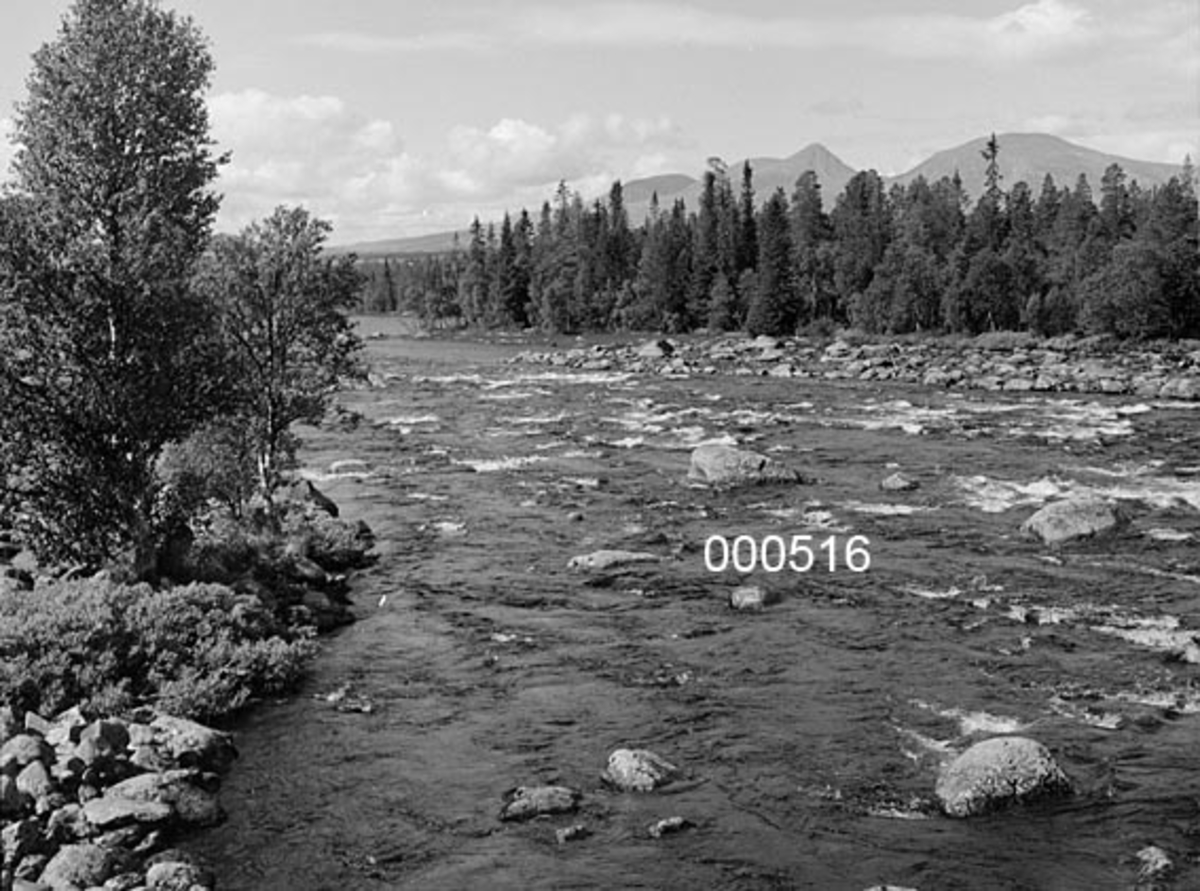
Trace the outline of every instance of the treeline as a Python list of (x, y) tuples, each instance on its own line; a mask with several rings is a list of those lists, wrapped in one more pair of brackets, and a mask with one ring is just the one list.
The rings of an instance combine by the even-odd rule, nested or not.
[(1001, 148), (993, 135), (983, 155), (987, 162), (984, 193), (972, 207), (958, 175), (930, 183), (922, 178), (888, 189), (874, 170), (857, 173), (827, 211), (818, 177), (810, 170), (799, 177), (790, 196), (779, 188), (760, 205), (755, 200), (752, 168), (744, 164), (736, 191), (726, 167), (714, 159), (705, 173), (699, 207), (692, 213), (679, 199), (667, 210), (654, 201), (644, 225), (631, 227), (620, 182), (590, 206), (563, 185), (534, 220), (525, 209), (496, 226), (473, 221), (466, 244), (444, 254), (366, 261), (365, 311), (414, 311), (430, 326), (449, 323), (493, 327), (535, 327), (561, 332), (626, 329), (684, 332), (701, 329), (781, 335), (848, 325), (873, 333), (1027, 331), (1048, 335), (1080, 331), (1135, 338), (1200, 336), (1200, 264), (1197, 199), (1191, 162), (1165, 184), (1146, 191), (1114, 163), (1101, 178), (1098, 198), (1082, 173), (1071, 187), (1060, 186), (1047, 174), (1037, 195), (1025, 181), (1003, 188), (997, 160)]

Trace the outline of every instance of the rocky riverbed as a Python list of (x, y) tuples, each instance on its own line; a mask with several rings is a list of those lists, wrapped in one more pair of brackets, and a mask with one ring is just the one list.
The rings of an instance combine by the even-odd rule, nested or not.
[[(974, 345), (864, 346), (724, 338), (691, 342), (577, 345), (566, 351), (529, 351), (529, 345), (384, 337), (369, 342), (374, 385), (343, 397), (359, 426), (307, 432), (304, 474), (375, 531), (380, 561), (355, 579), (355, 623), (329, 637), (305, 695), (255, 710), (233, 727), (242, 757), (222, 788), (228, 820), (186, 844), (215, 866), (220, 888), (830, 888), (997, 889), (1190, 888), (1200, 883), (1199, 755), (1200, 467), (1191, 353), (1088, 355), (1089, 346), (1036, 345), (1005, 352)], [(714, 479), (693, 460), (701, 443), (758, 456), (728, 460), (741, 474), (770, 467), (766, 481)], [(940, 369), (956, 382), (925, 381)]]

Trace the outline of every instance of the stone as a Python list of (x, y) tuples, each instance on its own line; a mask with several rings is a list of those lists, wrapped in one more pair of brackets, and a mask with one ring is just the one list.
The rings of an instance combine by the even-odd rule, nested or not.
[(79, 707), (75, 706), (59, 714), (44, 734), (47, 743), (55, 748), (64, 743), (77, 743), (84, 728), (88, 723)]
[(777, 601), (778, 597), (773, 592), (769, 592), (757, 585), (744, 585), (731, 590), (729, 598), (729, 605), (736, 610), (758, 610)]
[(127, 726), (121, 721), (108, 719), (95, 721), (85, 727), (80, 734), (80, 742), (91, 742), (99, 758), (105, 758), (114, 757), (125, 752), (130, 742), (130, 736)]
[(919, 483), (915, 480), (902, 473), (897, 472), (892, 474), (884, 479), (880, 484), (881, 490), (891, 492), (913, 491), (919, 487)]
[(638, 563), (661, 562), (662, 558), (654, 553), (603, 549), (585, 555), (581, 555), (571, 558), (568, 563), (568, 568), (574, 570), (604, 570), (623, 565)]
[(133, 823), (161, 823), (170, 820), (175, 814), (174, 808), (166, 802), (155, 800), (140, 800), (117, 795), (107, 794), (101, 797), (90, 800), (83, 805), (84, 816), (92, 825), (101, 830), (109, 830)]
[(776, 482), (803, 482), (803, 477), (796, 471), (782, 465), (770, 458), (750, 451), (737, 449), (723, 442), (701, 443), (692, 451), (688, 479), (714, 485), (737, 485)]
[(24, 810), (25, 798), (20, 791), (15, 778), (4, 773), (0, 778), (0, 817), (9, 817), (21, 814)]
[(230, 734), (209, 728), (187, 719), (166, 715), (157, 715), (150, 725), (155, 732), (155, 743), (165, 750), (181, 767), (192, 767), (219, 772), (224, 771), (238, 756)]
[(1045, 746), (1030, 738), (1015, 736), (989, 738), (972, 746), (943, 768), (936, 785), (936, 794), (944, 811), (951, 817), (964, 817), (988, 813), (1013, 805), (1043, 798), (1069, 794), (1072, 789), (1070, 782)]
[(653, 838), (657, 839), (661, 838), (665, 835), (674, 834), (692, 826), (692, 823), (682, 816), (674, 816), (660, 820), (648, 827), (648, 834)]
[(561, 845), (571, 841), (575, 841), (584, 839), (590, 836), (592, 832), (583, 824), (573, 824), (573, 825), (556, 830), (556, 837), (557, 843)]
[(41, 823), (37, 818), (27, 818), (9, 823), (0, 830), (0, 863), (15, 864), (19, 862), (25, 857), (40, 850), (44, 844)]
[(674, 346), (668, 340), (662, 339), (655, 341), (650, 341), (638, 347), (635, 351), (635, 357), (646, 359), (659, 359), (671, 357), (675, 351)]
[(519, 787), (510, 793), (500, 814), (501, 821), (522, 820), (545, 814), (568, 813), (577, 809), (581, 793), (568, 787), (549, 785), (550, 786)]
[(23, 794), (34, 800), (47, 796), (55, 790), (55, 784), (45, 764), (40, 761), (33, 761), (25, 766), (17, 776), (16, 783), (18, 790)]
[(40, 736), (24, 733), (15, 736), (8, 740), (0, 749), (0, 762), (10, 756), (14, 758), (17, 764), (22, 768), (34, 761), (40, 761), (48, 766), (54, 762), (54, 751), (46, 741)]
[(83, 806), (76, 804), (68, 804), (52, 813), (46, 823), (46, 837), (56, 843), (72, 842), (90, 838), (95, 833), (95, 828), (86, 819)]
[(1074, 497), (1048, 504), (1037, 511), (1020, 526), (1022, 533), (1039, 539), (1046, 544), (1058, 544), (1080, 538), (1103, 534), (1124, 525), (1125, 519), (1118, 509), (1105, 500), (1092, 497)]
[(215, 888), (215, 880), (212, 872), (194, 864), (176, 861), (158, 862), (148, 869), (146, 876), (146, 888), (150, 891), (195, 891), (196, 888), (207, 889)]
[(0, 745), (6, 742), (20, 732), (21, 724), (14, 711), (10, 706), (0, 706)]
[(620, 748), (610, 754), (607, 765), (601, 776), (602, 780), (624, 791), (648, 792), (667, 784), (679, 776), (679, 769), (650, 750)]
[(102, 885), (115, 872), (117, 859), (113, 852), (98, 845), (90, 844), (65, 845), (52, 857), (37, 881), (55, 891), (76, 891), (80, 888), (89, 888)]
[(171, 806), (179, 820), (185, 823), (198, 826), (212, 826), (222, 822), (224, 815), (215, 794), (201, 788), (194, 781), (200, 778), (194, 770), (173, 770), (160, 773), (144, 774), (127, 779), (108, 788), (105, 793), (106, 797), (131, 799), (135, 801), (153, 801)]

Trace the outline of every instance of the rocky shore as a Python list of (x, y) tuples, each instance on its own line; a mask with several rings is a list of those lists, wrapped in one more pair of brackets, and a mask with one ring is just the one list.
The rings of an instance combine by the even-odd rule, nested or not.
[(221, 775), (238, 755), (229, 735), (178, 717), (150, 712), (125, 720), (111, 717), (88, 722), (76, 707), (49, 721), (32, 712), (19, 717), (8, 707), (0, 709), (0, 886), (5, 891), (73, 891), (98, 888), (107, 891), (194, 891), (216, 887), (211, 870), (191, 855), (172, 847), (173, 838), (193, 828), (214, 825), (224, 819), (216, 794)]
[(749, 337), (734, 335), (688, 340), (660, 339), (638, 344), (601, 344), (565, 350), (521, 352), (514, 362), (591, 371), (616, 371), (641, 374), (676, 375), (728, 374), (873, 382), (895, 382), (933, 387), (993, 391), (1133, 395), (1145, 398), (1200, 400), (1200, 343), (1186, 342), (1157, 347), (1119, 344), (1107, 339), (1063, 337), (1040, 341), (1028, 336), (1001, 334), (969, 339), (934, 339), (886, 343), (854, 343), (847, 339), (824, 341), (808, 338)]

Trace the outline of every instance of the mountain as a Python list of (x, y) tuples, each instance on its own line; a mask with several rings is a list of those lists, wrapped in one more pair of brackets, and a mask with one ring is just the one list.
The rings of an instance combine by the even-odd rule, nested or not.
[[(1003, 189), (1025, 180), (1036, 197), (1046, 174), (1051, 174), (1059, 187), (1073, 187), (1080, 173), (1085, 174), (1098, 201), (1103, 173), (1113, 163), (1119, 164), (1130, 182), (1136, 180), (1144, 190), (1162, 184), (1180, 172), (1176, 165), (1137, 160), (1096, 151), (1049, 134), (1009, 133), (997, 135)], [(822, 145), (814, 143), (785, 158), (758, 157), (750, 159), (756, 198), (761, 204), (780, 186), (790, 196), (798, 177), (808, 169), (817, 172), (826, 209), (830, 210), (855, 171)], [(909, 183), (919, 175), (931, 182), (958, 172), (969, 195), (974, 199), (983, 192), (985, 163), (982, 154), (989, 137), (982, 137), (937, 153), (902, 175), (884, 178), (886, 185)], [(639, 226), (648, 212), (651, 196), (657, 193), (661, 209), (668, 210), (676, 199), (682, 198), (690, 212), (698, 209), (703, 180), (684, 174), (664, 174), (623, 183), (623, 192), (631, 223)], [(332, 249), (337, 251), (354, 250), (361, 255), (416, 253), (450, 250), (454, 232), (365, 243)], [(727, 166), (736, 197), (739, 193), (743, 160)]]
[[(1178, 166), (1137, 160), (1109, 154), (1077, 145), (1054, 135), (1029, 133), (1005, 133), (996, 136), (999, 147), (998, 162), (1002, 176), (1001, 187), (1007, 190), (1020, 181), (1027, 182), (1035, 196), (1040, 192), (1045, 174), (1052, 175), (1058, 187), (1074, 187), (1080, 173), (1085, 174), (1097, 200), (1100, 193), (1100, 182), (1106, 169), (1113, 163), (1119, 164), (1126, 174), (1128, 183), (1135, 180), (1145, 189), (1162, 184), (1180, 172)], [(982, 154), (989, 137), (981, 137), (956, 147), (935, 154), (906, 173), (890, 178), (887, 182), (905, 184), (922, 175), (931, 183), (958, 171), (968, 194), (974, 199), (983, 193), (985, 164)]]
[[(790, 196), (798, 177), (808, 169), (817, 172), (826, 206), (831, 206), (836, 195), (840, 193), (855, 171), (822, 145), (813, 143), (786, 158), (758, 157), (748, 159), (751, 166), (756, 199), (761, 204), (780, 186)], [(647, 215), (651, 193), (657, 193), (661, 209), (668, 210), (675, 201), (682, 198), (689, 210), (698, 209), (704, 180), (674, 175), (663, 175), (622, 184), (630, 220), (636, 225)], [(739, 196), (744, 159), (728, 165), (728, 174), (732, 182), (735, 196)]]

